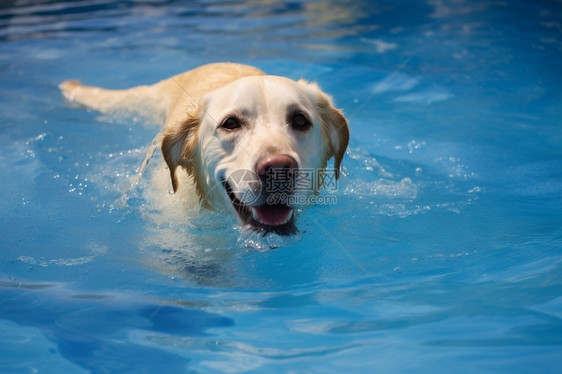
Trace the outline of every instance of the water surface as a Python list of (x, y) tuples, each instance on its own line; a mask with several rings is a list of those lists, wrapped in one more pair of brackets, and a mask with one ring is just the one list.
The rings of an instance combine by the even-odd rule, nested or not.
[[(448, 372), (557, 373), (562, 333), (562, 107), (561, 103), (562, 5), (555, 1), (291, 1), (114, 2), (96, 1), (14, 1), (0, 5), (0, 173), (4, 188), (0, 197), (0, 345), (1, 373), (150, 373), (157, 372), (297, 373)], [(105, 116), (64, 101), (56, 86), (65, 79), (80, 79), (86, 84), (116, 88), (152, 83), (206, 63), (222, 61), (252, 64), (271, 74), (317, 81), (350, 119), (351, 141), (334, 204), (313, 206), (299, 217), (300, 241), (265, 253), (245, 248), (234, 220), (209, 212), (171, 222), (160, 214), (150, 180), (162, 159), (157, 151), (140, 183), (128, 193), (127, 207), (118, 203), (159, 130), (157, 117), (121, 113)]]

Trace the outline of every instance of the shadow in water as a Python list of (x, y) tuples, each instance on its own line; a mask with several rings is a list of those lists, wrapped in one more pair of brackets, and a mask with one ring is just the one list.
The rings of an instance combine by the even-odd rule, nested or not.
[(0, 318), (25, 326), (39, 329), (46, 337), (57, 345), (59, 354), (67, 360), (93, 373), (106, 373), (110, 372), (131, 373), (154, 372), (185, 372), (190, 359), (162, 350), (130, 342), (129, 336), (131, 332), (144, 331), (166, 335), (195, 337), (205, 335), (205, 331), (210, 328), (233, 326), (234, 322), (230, 319), (198, 309), (153, 303), (128, 296), (114, 295), (74, 295), (58, 284), (25, 284), (2, 282), (0, 286)]

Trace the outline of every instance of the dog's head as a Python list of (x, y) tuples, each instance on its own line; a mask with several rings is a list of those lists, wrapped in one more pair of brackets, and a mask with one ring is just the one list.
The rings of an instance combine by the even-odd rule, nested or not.
[(178, 166), (182, 166), (194, 179), (198, 193), (204, 205), (217, 210), (234, 210), (243, 224), (263, 233), (274, 232), (283, 235), (288, 235), (296, 232), (294, 210), (307, 203), (307, 198), (317, 193), (322, 184), (322, 177), (328, 160), (334, 156), (334, 178), (338, 177), (340, 164), (349, 140), (349, 133), (346, 119), (333, 105), (330, 97), (321, 91), (315, 84), (274, 76), (254, 76), (240, 79), (207, 95), (200, 104), (197, 111), (177, 126), (167, 131), (162, 142), (162, 151), (171, 173), (173, 188), (177, 190), (178, 184), (175, 173)]

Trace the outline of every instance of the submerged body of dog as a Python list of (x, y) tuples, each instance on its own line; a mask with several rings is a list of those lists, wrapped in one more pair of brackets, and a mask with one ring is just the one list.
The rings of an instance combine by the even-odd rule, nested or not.
[[(191, 177), (201, 204), (208, 208), (220, 211), (234, 211), (245, 226), (265, 234), (272, 232), (285, 235), (297, 232), (294, 211), (299, 208), (298, 201), (306, 201), (306, 197), (318, 193), (322, 183), (322, 175), (330, 158), (334, 157), (334, 171), (336, 179), (349, 139), (347, 121), (333, 105), (331, 99), (314, 84), (266, 74), (251, 66), (228, 63), (206, 65), (149, 86), (140, 86), (126, 90), (110, 90), (80, 85), (77, 81), (66, 81), (60, 86), (66, 98), (103, 112), (107, 112), (123, 108), (134, 110), (139, 107), (165, 113), (165, 129), (161, 150), (170, 172), (174, 192), (180, 185), (178, 173), (185, 172)], [(308, 188), (295, 188), (305, 169)]]

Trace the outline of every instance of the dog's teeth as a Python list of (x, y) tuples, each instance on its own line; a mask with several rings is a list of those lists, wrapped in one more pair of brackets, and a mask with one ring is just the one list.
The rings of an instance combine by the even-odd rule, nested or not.
[(286, 220), (283, 222), (286, 223), (291, 219), (293, 214), (293, 211), (292, 208), (287, 216)]
[(251, 208), (252, 212), (253, 219), (259, 222), (261, 222), (261, 220), (260, 220), (257, 212), (255, 208)]

